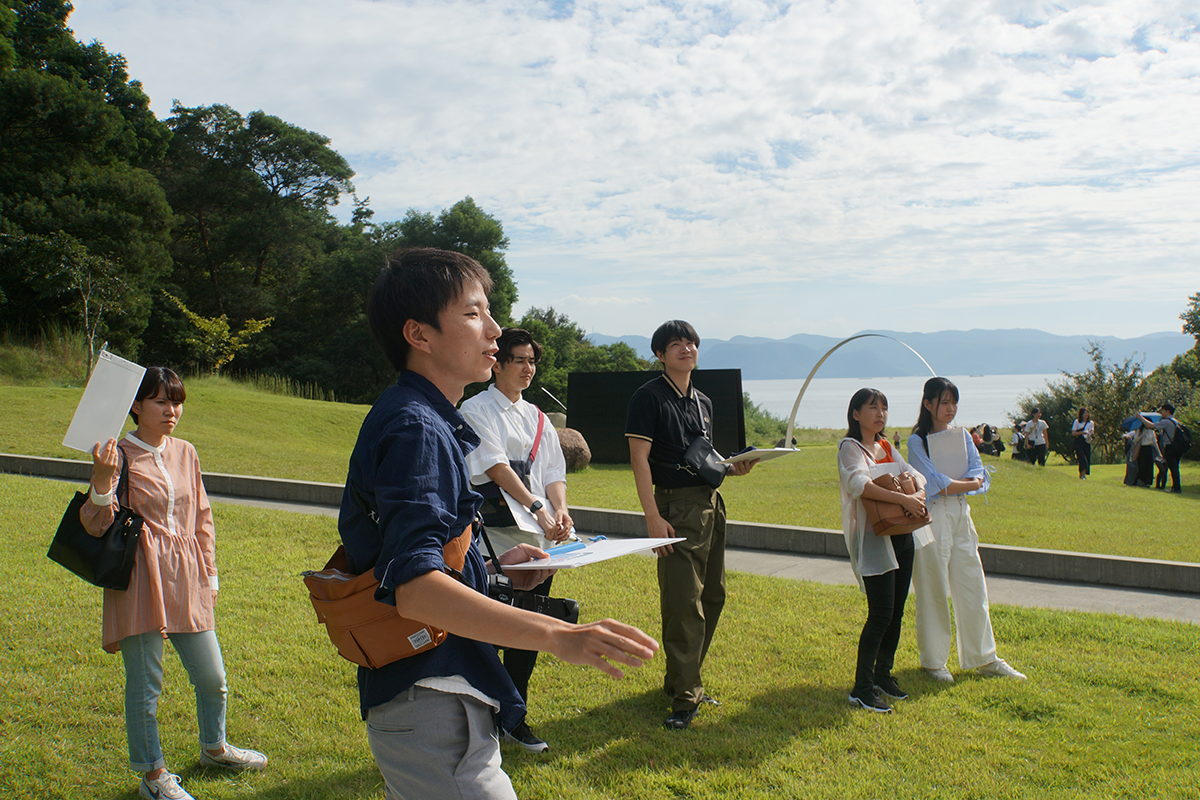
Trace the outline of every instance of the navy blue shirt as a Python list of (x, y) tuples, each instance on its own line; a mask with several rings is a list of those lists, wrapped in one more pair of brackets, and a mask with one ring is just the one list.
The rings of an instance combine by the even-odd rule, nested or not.
[[(444, 569), (443, 547), (471, 524), (481, 498), (471, 487), (465, 456), (481, 441), (457, 410), (429, 380), (411, 371), (406, 371), (379, 397), (364, 420), (350, 462), (338, 525), (351, 570), (357, 574), (375, 565), (375, 575), (381, 581), (376, 600), (395, 606), (394, 588), (428, 572)], [(449, 635), (441, 646), (376, 669), (359, 667), (360, 706), (364, 719), (369, 708), (386, 703), (423, 678), (461, 675), (475, 688), (501, 703), (501, 729), (508, 731), (521, 721), (526, 710), (493, 645)], [(475, 541), (467, 552), (463, 573), (469, 586), (487, 594), (487, 571)], [(379, 516), (378, 526), (361, 509), (355, 493)]]

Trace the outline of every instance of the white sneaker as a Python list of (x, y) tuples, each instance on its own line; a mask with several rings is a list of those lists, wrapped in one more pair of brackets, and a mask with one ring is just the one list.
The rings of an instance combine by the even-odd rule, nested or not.
[(954, 677), (946, 667), (943, 666), (938, 668), (924, 668), (924, 670), (929, 677), (936, 681), (950, 683), (954, 683)]
[(139, 789), (139, 795), (146, 800), (194, 800), (193, 796), (183, 789), (179, 783), (179, 777), (165, 770), (158, 778), (151, 780), (143, 776)]
[(1026, 680), (1026, 675), (1014, 669), (1003, 660), (998, 658), (994, 661), (976, 669), (980, 675), (987, 677), (1002, 677), (1011, 678), (1017, 680)]
[(214, 756), (202, 748), (199, 760), (201, 765), (220, 767), (233, 770), (261, 770), (265, 768), (268, 760), (263, 753), (253, 750), (237, 748), (226, 743), (223, 752), (219, 755)]

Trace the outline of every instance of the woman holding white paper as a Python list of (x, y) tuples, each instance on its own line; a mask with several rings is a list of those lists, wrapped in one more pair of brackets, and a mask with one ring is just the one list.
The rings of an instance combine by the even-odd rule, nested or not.
[(982, 675), (1025, 680), (1025, 676), (997, 657), (990, 615), (985, 577), (978, 551), (978, 540), (966, 496), (986, 492), (991, 482), (968, 432), (952, 426), (959, 398), (958, 389), (950, 380), (936, 376), (925, 383), (918, 420), (908, 441), (908, 453), (912, 463), (927, 481), (934, 545), (920, 549), (914, 558), (913, 585), (916, 598), (916, 630), (922, 668), (935, 680), (952, 683), (955, 679), (947, 668), (951, 635), (951, 618), (947, 599), (952, 598), (960, 668), (975, 669)]
[[(131, 767), (144, 775), (138, 792), (142, 798), (191, 799), (175, 775), (167, 770), (158, 734), (157, 707), (163, 676), (163, 640), (168, 637), (178, 653), (196, 693), (201, 765), (239, 770), (264, 768), (268, 758), (260, 752), (233, 747), (225, 742), (226, 682), (220, 647), (215, 634), (214, 606), (218, 589), (213, 518), (193, 445), (171, 436), (179, 420), (186, 395), (181, 379), (168, 368), (152, 367), (146, 371), (129, 413), (138, 426), (121, 440), (111, 439), (94, 446), (90, 499), (80, 510), (81, 521), (90, 534), (98, 535), (110, 526), (121, 500), (145, 520), (129, 586), (125, 591), (104, 589), (102, 643), (106, 652), (121, 652), (125, 668), (125, 715)], [(123, 461), (127, 465), (128, 479), (120, 499), (115, 495)]]
[[(863, 498), (899, 504), (911, 515), (925, 515), (925, 492), (911, 495), (890, 491), (871, 482), (885, 473), (911, 471), (898, 449), (892, 446), (883, 432), (887, 422), (887, 399), (879, 390), (864, 388), (854, 393), (847, 410), (848, 432), (839, 445), (838, 466), (841, 495), (843, 530), (853, 570), (868, 603), (868, 615), (859, 638), (854, 688), (849, 695), (850, 704), (877, 713), (891, 713), (886, 697), (905, 699), (908, 695), (899, 687), (892, 673), (913, 566), (914, 548), (929, 542), (928, 527), (897, 536), (876, 536), (862, 502)], [(924, 483), (919, 475), (913, 475), (919, 485)]]

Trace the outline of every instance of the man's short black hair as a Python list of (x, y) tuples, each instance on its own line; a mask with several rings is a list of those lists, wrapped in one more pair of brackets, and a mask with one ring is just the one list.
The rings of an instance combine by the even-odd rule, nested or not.
[(397, 251), (389, 255), (367, 298), (367, 316), (372, 333), (391, 365), (399, 371), (406, 368), (410, 346), (404, 336), (404, 324), (411, 319), (440, 331), (438, 315), (460, 295), (469, 283), (477, 282), (486, 294), (491, 294), (493, 283), (487, 271), (475, 260), (461, 253), (430, 248), (410, 248)]
[(526, 330), (514, 327), (503, 328), (502, 334), (496, 342), (499, 349), (496, 358), (498, 363), (505, 364), (514, 360), (513, 348), (526, 345), (532, 346), (534, 364), (539, 363), (544, 349), (534, 339), (531, 333)]
[(1175, 407), (1171, 403), (1167, 402), (1160, 405), (1160, 410), (1166, 409), (1172, 416), (1175, 412)]
[(671, 320), (662, 324), (654, 333), (651, 340), (651, 348), (656, 357), (665, 352), (670, 343), (676, 340), (685, 340), (690, 341), (698, 348), (700, 344), (700, 338), (691, 324), (682, 320)]

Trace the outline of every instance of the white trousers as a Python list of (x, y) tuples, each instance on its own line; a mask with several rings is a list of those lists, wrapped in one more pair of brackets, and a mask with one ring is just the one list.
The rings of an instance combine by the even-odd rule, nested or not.
[(929, 503), (934, 541), (915, 551), (912, 583), (915, 596), (916, 633), (922, 668), (931, 669), (946, 667), (951, 639), (951, 619), (948, 598), (953, 601), (959, 666), (964, 669), (977, 668), (996, 660), (996, 649), (990, 617), (986, 582), (978, 551), (978, 537), (971, 519), (969, 504), (962, 495), (954, 495)]

